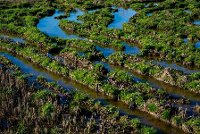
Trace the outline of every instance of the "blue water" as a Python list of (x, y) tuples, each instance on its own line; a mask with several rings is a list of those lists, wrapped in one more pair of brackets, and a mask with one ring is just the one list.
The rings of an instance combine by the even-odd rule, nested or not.
[(185, 10), (183, 11), (189, 14), (193, 13), (192, 12), (191, 10)]
[(13, 42), (16, 43), (20, 43), (25, 44), (26, 41), (24, 39), (16, 37), (12, 37), (4, 35), (0, 35), (0, 38), (4, 39), (8, 39)]
[(200, 42), (199, 40), (196, 44), (195, 42), (195, 48), (200, 48)]
[[(5, 52), (0, 52), (0, 56), (3, 56), (10, 60), (12, 63), (19, 67), (22, 72), (27, 74), (31, 74), (33, 76), (31, 77), (35, 79), (39, 76), (43, 76), (46, 79), (51, 82), (53, 82), (54, 80), (53, 76), (49, 75), (49, 74), (42, 70), (37, 69), (28, 64), (21, 60), (13, 56), (12, 55)], [(65, 82), (63, 80), (59, 79), (55, 81), (58, 83), (57, 84), (69, 90), (74, 89), (72, 85), (65, 84)]]
[(78, 52), (77, 54), (81, 57), (85, 57), (87, 55), (83, 52)]
[(102, 53), (104, 57), (108, 57), (109, 56), (115, 52), (115, 50), (111, 48), (105, 48), (98, 46), (96, 46), (96, 50), (100, 51)]
[(200, 20), (195, 20), (193, 23), (193, 24), (198, 25), (200, 25)]
[(145, 8), (149, 7), (149, 4), (147, 4), (143, 7), (147, 7)]
[(136, 11), (129, 8), (130, 9), (118, 8), (118, 11), (117, 11), (113, 13), (114, 17), (114, 21), (110, 24), (109, 23), (108, 28), (121, 29), (123, 28), (123, 24), (129, 22), (129, 19), (135, 15), (136, 15), (137, 12)]
[(158, 3), (155, 3), (152, 5), (157, 6), (158, 6)]
[(25, 42), (26, 41), (21, 38), (15, 37), (11, 39), (13, 40), (13, 41), (17, 43), (21, 43), (24, 44)]
[(57, 17), (61, 15), (65, 15), (65, 13), (58, 10), (55, 10), (55, 13), (51, 16), (45, 17), (41, 19), (40, 20), (38, 24), (37, 23), (37, 28), (42, 32), (51, 37), (56, 37), (64, 39), (82, 39), (82, 38), (77, 36), (77, 35), (70, 34), (66, 34), (59, 26), (60, 19), (59, 21), (59, 19), (55, 19), (55, 17)]
[(70, 12), (70, 13), (69, 17), (66, 18), (67, 20), (72, 22), (83, 23), (82, 21), (78, 20), (78, 16), (81, 16), (85, 14), (84, 12), (79, 9), (76, 8), (75, 11)]
[(184, 38), (183, 41), (185, 44), (188, 43), (188, 38)]
[(140, 49), (139, 48), (135, 46), (131, 46), (125, 42), (123, 42), (121, 43), (125, 46), (125, 50), (124, 53), (130, 55), (135, 55), (139, 53), (140, 53)]
[(200, 71), (198, 70), (191, 70), (187, 68), (180, 66), (176, 64), (172, 63), (171, 64), (163, 61), (153, 61), (153, 64), (159, 65), (166, 68), (170, 68), (176, 70), (184, 72), (186, 74), (190, 74), (195, 73)]
[(148, 13), (146, 14), (148, 17), (152, 16), (152, 13)]
[(99, 10), (100, 9), (92, 9), (87, 11), (89, 12), (87, 13), (93, 13)]

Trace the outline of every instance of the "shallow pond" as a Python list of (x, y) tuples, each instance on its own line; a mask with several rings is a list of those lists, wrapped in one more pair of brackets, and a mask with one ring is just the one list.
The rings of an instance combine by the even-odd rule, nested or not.
[(186, 45), (188, 42), (188, 38), (184, 38), (183, 41)]
[(148, 17), (152, 16), (152, 13), (148, 13), (146, 14)]
[[(77, 8), (71, 12), (70, 13), (69, 17), (68, 17), (65, 19), (72, 22), (83, 23), (82, 21), (78, 20), (78, 17), (84, 15), (85, 13), (79, 9)], [(91, 12), (92, 12), (92, 11), (91, 10)]]
[(132, 46), (126, 43), (127, 42), (123, 42), (120, 44), (123, 44), (125, 48), (124, 53), (130, 55), (135, 55), (140, 53), (140, 49), (138, 47), (134, 46)]
[(40, 18), (38, 25), (37, 23), (37, 28), (42, 32), (50, 37), (56, 37), (64, 39), (82, 39), (82, 38), (76, 35), (72, 34), (66, 34), (59, 26), (59, 24), (60, 20), (55, 18), (56, 17), (63, 15), (65, 15), (65, 13), (58, 10), (55, 10), (55, 12), (52, 16), (48, 16), (41, 19)]
[(200, 25), (200, 20), (197, 20), (193, 21), (193, 24), (198, 25)]
[(99, 10), (100, 9), (92, 9), (87, 11), (89, 12), (87, 13), (93, 13)]
[(157, 7), (159, 4), (157, 3), (152, 4)]
[(200, 42), (199, 40), (196, 44), (195, 42), (195, 48), (200, 48)]
[(149, 4), (147, 4), (144, 6), (145, 8), (149, 7)]
[(114, 17), (113, 22), (107, 26), (109, 27), (107, 28), (121, 29), (123, 28), (123, 24), (129, 22), (129, 19), (135, 15), (136, 15), (137, 12), (135, 10), (128, 8), (130, 9), (118, 8), (117, 7), (117, 11), (113, 13)]
[(109, 56), (115, 52), (115, 50), (111, 48), (107, 48), (101, 47), (97, 45), (96, 46), (96, 50), (100, 51), (103, 55), (104, 57), (108, 57)]
[(185, 10), (183, 11), (189, 14), (192, 14), (192, 11), (190, 10)]
[[(140, 53), (140, 49), (138, 47), (129, 45), (129, 44), (125, 42), (121, 42), (122, 45), (123, 43), (124, 48), (123, 52), (126, 54), (131, 55), (135, 55)], [(96, 45), (96, 50), (100, 51), (102, 53), (104, 57), (108, 57), (109, 56), (115, 52), (117, 52), (115, 50), (111, 48), (107, 48)]]

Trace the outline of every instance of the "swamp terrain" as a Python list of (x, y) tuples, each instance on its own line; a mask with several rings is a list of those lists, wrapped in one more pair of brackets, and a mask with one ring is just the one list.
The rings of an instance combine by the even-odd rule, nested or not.
[(200, 134), (200, 1), (194, 0), (94, 0), (0, 0), (0, 115), (0, 133), (18, 133), (22, 134), (31, 133), (48, 133), (52, 134), (59, 133), (120, 133), (130, 134), (134, 133), (145, 134), (179, 134), (183, 133)]

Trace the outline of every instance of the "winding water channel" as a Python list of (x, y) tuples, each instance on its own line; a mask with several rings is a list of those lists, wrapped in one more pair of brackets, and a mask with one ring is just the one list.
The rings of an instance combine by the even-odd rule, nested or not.
[(51, 37), (56, 37), (64, 39), (82, 39), (82, 38), (76, 35), (72, 34), (68, 34), (63, 31), (59, 26), (59, 24), (60, 20), (55, 18), (56, 17), (58, 17), (62, 15), (65, 15), (65, 13), (61, 11), (57, 10), (55, 10), (55, 12), (52, 16), (48, 16), (41, 19), (40, 20), (38, 24), (37, 23), (37, 28), (43, 33)]

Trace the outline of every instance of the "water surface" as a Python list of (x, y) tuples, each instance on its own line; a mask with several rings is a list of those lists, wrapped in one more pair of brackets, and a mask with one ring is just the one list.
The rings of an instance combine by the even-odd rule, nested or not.
[(60, 20), (55, 18), (56, 17), (63, 15), (65, 15), (65, 13), (58, 10), (55, 10), (55, 12), (52, 16), (48, 16), (41, 19), (40, 18), (38, 25), (37, 23), (37, 28), (42, 32), (50, 37), (56, 37), (64, 39), (82, 39), (82, 38), (77, 36), (77, 35), (72, 34), (68, 34), (63, 31), (59, 26), (59, 24)]
[(145, 8), (149, 7), (149, 4), (147, 4), (144, 6)]
[(146, 14), (148, 17), (152, 16), (152, 13), (148, 13)]
[(159, 4), (157, 3), (152, 4), (157, 7)]
[(108, 57), (109, 56), (115, 52), (115, 50), (111, 48), (107, 48), (101, 47), (97, 45), (96, 46), (96, 50), (100, 51), (103, 55), (104, 57)]
[(123, 28), (123, 24), (129, 22), (129, 19), (135, 15), (136, 15), (137, 12), (135, 10), (128, 8), (130, 9), (118, 8), (116, 12), (113, 13), (114, 17), (114, 18), (112, 23), (108, 25), (108, 28), (121, 29)]
[(195, 42), (195, 48), (200, 48), (200, 42), (199, 40), (196, 44)]
[(188, 38), (184, 38), (183, 41), (186, 45), (188, 42)]
[(78, 17), (84, 15), (85, 13), (79, 9), (77, 8), (71, 12), (70, 13), (69, 17), (65, 18), (69, 21), (79, 23), (83, 23), (83, 21), (78, 20)]
[(198, 25), (200, 25), (200, 20), (197, 20), (193, 21), (193, 24)]
[(125, 42), (122, 42), (122, 44), (123, 44), (125, 48), (124, 53), (130, 55), (135, 55), (140, 53), (140, 49), (139, 48), (135, 46), (131, 46)]
[(166, 68), (170, 68), (176, 70), (184, 72), (186, 74), (191, 74), (197, 72), (199, 72), (199, 70), (192, 70), (178, 65), (173, 63), (168, 63), (164, 61), (155, 61), (154, 59), (153, 64), (159, 65)]
[(99, 10), (100, 9), (92, 9), (88, 10), (88, 13), (93, 13)]
[(185, 10), (183, 11), (189, 14), (192, 14), (192, 11), (190, 10)]
[(16, 43), (20, 43), (25, 44), (27, 42), (23, 39), (18, 37), (13, 37), (5, 35), (0, 35), (0, 38), (4, 39), (8, 39), (13, 42)]

